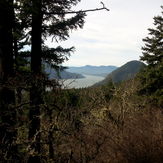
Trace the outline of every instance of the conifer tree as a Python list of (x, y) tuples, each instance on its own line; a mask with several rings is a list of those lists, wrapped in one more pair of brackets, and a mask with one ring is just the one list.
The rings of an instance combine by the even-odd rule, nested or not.
[[(43, 83), (44, 77), (42, 73), (42, 60), (47, 63), (56, 68), (60, 68), (60, 66), (64, 61), (68, 59), (68, 57), (73, 50), (73, 47), (67, 48), (65, 49), (59, 46), (58, 47), (50, 48), (46, 45), (45, 46), (44, 40), (49, 36), (53, 37), (56, 42), (61, 41), (67, 40), (69, 37), (69, 32), (83, 27), (84, 23), (84, 17), (86, 16), (85, 12), (81, 11), (73, 12), (71, 10), (72, 6), (76, 5), (81, 0), (70, 0), (72, 1), (66, 0), (62, 1), (58, 0), (32, 0), (31, 3), (32, 8), (31, 11), (31, 29), (32, 27), (31, 35), (31, 48), (32, 46), (31, 55), (31, 72), (34, 78), (31, 86), (30, 97), (31, 104), (30, 115), (29, 139), (35, 138), (36, 141), (33, 149), (36, 154), (40, 154), (40, 144), (39, 146), (40, 140), (40, 109), (43, 102), (43, 96), (44, 88)], [(39, 157), (31, 157), (30, 161), (39, 161)], [(101, 10), (106, 8), (103, 3), (103, 7), (98, 9), (92, 10), (86, 10), (91, 11)], [(66, 14), (74, 14), (70, 17), (67, 17)]]
[[(42, 40), (43, 35), (44, 37), (52, 35), (56, 38), (58, 37), (61, 40), (65, 40), (69, 37), (68, 32), (73, 29), (77, 29), (77, 27), (82, 27), (84, 20), (83, 22), (84, 15), (80, 13), (73, 17), (69, 19), (65, 19), (65, 9), (70, 9), (71, 5), (77, 3), (77, 1), (50, 1), (32, 0), (32, 20), (31, 25), (32, 29), (31, 34), (31, 72), (33, 76), (33, 81), (31, 87), (30, 96), (31, 106), (29, 116), (30, 120), (29, 135), (29, 140), (35, 140), (34, 144), (31, 146), (34, 151), (35, 156), (30, 156), (28, 162), (40, 162), (40, 148), (41, 150), (40, 143), (40, 109), (43, 102), (43, 95), (44, 89), (43, 85), (42, 66), (42, 58), (52, 64), (58, 65), (59, 57), (63, 62), (64, 52), (69, 54), (72, 48), (68, 49), (60, 48), (59, 47), (51, 49), (46, 46), (45, 49), (43, 38)], [(52, 11), (50, 10), (59, 11), (53, 16), (46, 16), (45, 14), (47, 10)]]
[[(141, 60), (145, 61), (147, 63), (147, 67), (144, 71), (143, 75), (141, 77), (143, 84), (143, 88), (142, 90), (145, 94), (150, 95), (151, 95), (152, 99), (154, 99), (160, 103), (163, 102), (161, 99), (163, 99), (163, 11), (162, 10), (162, 15), (154, 17), (154, 22), (155, 28), (152, 28), (148, 29), (149, 33), (149, 37), (147, 37), (144, 39), (143, 40), (146, 46), (142, 47), (143, 53), (143, 57), (142, 55)], [(162, 8), (163, 10), (163, 7), (161, 7)]]
[[(13, 1), (11, 0), (10, 1), (6, 0), (1, 0), (0, 3), (0, 148), (1, 160), (2, 162), (7, 161), (14, 159), (16, 159), (16, 146), (15, 144), (17, 131), (16, 133), (16, 112), (14, 108), (15, 100), (15, 96), (14, 89), (12, 84), (12, 80), (14, 75), (14, 69), (13, 48), (13, 33), (12, 35), (13, 27), (13, 17), (14, 19), (13, 10)], [(4, 155), (6, 155), (6, 161)]]
[[(0, 127), (5, 131), (3, 134), (0, 134), (1, 141), (5, 142), (11, 146), (16, 138), (15, 126), (16, 122), (16, 113), (14, 108), (15, 102), (15, 87), (10, 88), (8, 82), (14, 74), (14, 59), (15, 61), (15, 71), (19, 70), (20, 63), (18, 61), (22, 54), (26, 54), (31, 57), (31, 71), (32, 81), (30, 84), (30, 99), (29, 122), (30, 120), (29, 129), (29, 139), (33, 142), (31, 146), (33, 153), (29, 158), (28, 162), (40, 162), (40, 154), (41, 148), (40, 143), (41, 135), (40, 137), (41, 111), (41, 105), (43, 104), (44, 84), (44, 77), (42, 73), (42, 61), (46, 62), (52, 66), (56, 68), (60, 68), (60, 66), (68, 57), (74, 48), (72, 47), (65, 49), (59, 46), (58, 47), (50, 48), (46, 45), (45, 45), (44, 41), (47, 37), (51, 36), (56, 42), (65, 40), (69, 38), (69, 32), (83, 27), (84, 22), (85, 12), (81, 11), (71, 11), (71, 7), (77, 4), (80, 0), (66, 0), (62, 1), (58, 0), (14, 0), (16, 1), (1, 0), (0, 5), (0, 77), (1, 81), (0, 96), (1, 97), (0, 102), (1, 119), (0, 119), (6, 126), (1, 125)], [(31, 45), (31, 52), (21, 52), (20, 49), (29, 42)], [(13, 150), (9, 150), (15, 148), (8, 148), (9, 157), (10, 152), (17, 153)], [(107, 9), (103, 6), (102, 8), (88, 11), (102, 10), (100, 9)], [(73, 17), (67, 17), (66, 14), (73, 14)], [(23, 39), (28, 41), (22, 41)]]

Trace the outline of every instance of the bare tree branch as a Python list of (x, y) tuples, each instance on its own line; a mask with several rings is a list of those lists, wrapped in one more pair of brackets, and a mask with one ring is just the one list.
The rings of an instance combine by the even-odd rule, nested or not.
[(69, 14), (75, 14), (82, 13), (91, 12), (103, 10), (110, 11), (105, 5), (103, 2), (101, 2), (102, 6), (101, 8), (90, 9), (86, 10), (72, 11), (58, 12), (49, 12), (43, 13), (46, 15), (56, 15)]
[(23, 106), (26, 105), (30, 104), (30, 102), (27, 102), (23, 103), (19, 105), (15, 106), (15, 109), (18, 109)]

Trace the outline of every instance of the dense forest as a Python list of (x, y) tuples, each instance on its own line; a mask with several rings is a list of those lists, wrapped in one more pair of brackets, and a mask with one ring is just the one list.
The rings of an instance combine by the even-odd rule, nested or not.
[(143, 39), (144, 43), (141, 60), (146, 63), (142, 70), (135, 76), (126, 81), (116, 82), (109, 80), (103, 84), (87, 88), (75, 89), (63, 89), (62, 84), (58, 82), (58, 79), (51, 79), (45, 70), (45, 64), (52, 68), (58, 73), (66, 68), (61, 64), (70, 58), (70, 54), (74, 51), (74, 47), (64, 48), (60, 46), (52, 48), (45, 44), (45, 40), (50, 36), (54, 42), (58, 42), (67, 40), (71, 31), (83, 28), (87, 12), (91, 12), (103, 10), (109, 11), (101, 1), (102, 7), (88, 10), (72, 11), (72, 7), (78, 4), (79, 0), (0, 0), (0, 162), (23, 163), (41, 162), (56, 163), (124, 163), (134, 163), (138, 162), (159, 163), (163, 163), (163, 116), (162, 112), (163, 102), (163, 12), (158, 16), (154, 17), (154, 28), (149, 29), (149, 36)]

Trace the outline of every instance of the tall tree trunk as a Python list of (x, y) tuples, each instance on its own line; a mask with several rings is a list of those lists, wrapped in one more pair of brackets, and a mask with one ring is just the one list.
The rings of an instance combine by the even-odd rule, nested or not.
[(32, 150), (34, 150), (34, 155), (36, 156), (30, 156), (28, 162), (40, 162), (40, 107), (43, 102), (42, 94), (43, 94), (42, 80), (41, 65), (41, 45), (42, 21), (41, 4), (42, 4), (41, 0), (33, 0), (32, 3), (33, 7), (32, 8), (32, 41), (31, 60), (31, 71), (33, 76), (31, 89), (30, 92), (30, 97), (31, 105), (29, 115), (30, 122), (29, 131), (29, 140), (33, 141), (34, 142), (31, 147), (32, 147)]
[[(12, 34), (13, 24), (13, 1), (11, 0), (10, 1), (6, 0), (1, 0), (0, 3), (0, 123), (1, 121), (0, 128), (0, 136), (1, 152), (3, 152), (7, 153), (7, 159), (12, 160), (16, 159), (16, 151), (13, 151), (16, 149), (16, 145), (14, 145), (14, 142), (16, 138), (16, 112), (13, 107), (15, 103), (15, 93), (13, 88), (11, 88), (11, 84), (8, 82), (12, 83), (12, 78), (14, 73), (13, 64), (13, 38)], [(3, 160), (3, 158), (0, 159)], [(5, 151), (2, 150), (4, 149)]]

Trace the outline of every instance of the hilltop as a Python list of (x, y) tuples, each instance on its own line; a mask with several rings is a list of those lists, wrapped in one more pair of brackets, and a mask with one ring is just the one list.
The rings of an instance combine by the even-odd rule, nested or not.
[(144, 67), (145, 67), (145, 64), (142, 62), (134, 60), (134, 61), (127, 62), (127, 63), (122, 66), (118, 68), (112, 72), (103, 80), (102, 81), (95, 84), (96, 86), (99, 85), (104, 85), (110, 81), (114, 81), (112, 82), (116, 83), (130, 79), (134, 77), (135, 77), (136, 74)]

